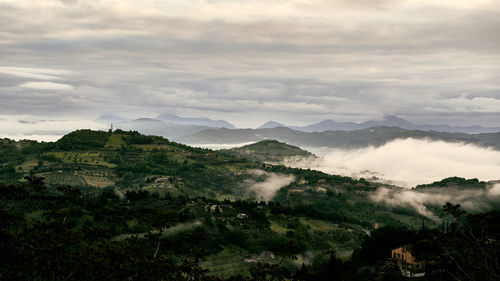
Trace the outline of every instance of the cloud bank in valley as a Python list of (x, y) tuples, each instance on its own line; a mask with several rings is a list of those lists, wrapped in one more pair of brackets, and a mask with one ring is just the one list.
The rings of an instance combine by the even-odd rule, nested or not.
[(272, 199), (275, 195), (278, 190), (290, 184), (295, 181), (295, 176), (291, 175), (286, 175), (266, 172), (261, 170), (252, 170), (248, 172), (251, 175), (258, 177), (264, 177), (264, 181), (257, 181), (253, 179), (247, 179), (244, 183), (249, 185), (249, 189), (256, 193), (256, 199), (261, 200), (268, 201)]
[(487, 186), (485, 189), (479, 188), (440, 187), (431, 188), (404, 190), (406, 189), (389, 189), (381, 186), (377, 191), (370, 195), (370, 199), (378, 203), (383, 203), (389, 206), (396, 207), (408, 207), (414, 209), (420, 214), (437, 222), (439, 219), (432, 211), (428, 209), (428, 206), (441, 207), (445, 202), (460, 203), (466, 210), (473, 211), (480, 211), (500, 206), (500, 183)]
[(287, 159), (283, 164), (290, 166), (315, 169), (328, 173), (356, 177), (376, 178), (378, 181), (395, 184), (407, 188), (393, 188), (381, 187), (369, 195), (370, 199), (377, 203), (385, 204), (392, 207), (400, 207), (412, 209), (424, 216), (435, 221), (440, 220), (429, 207), (440, 207), (447, 202), (459, 203), (467, 210), (480, 211), (500, 206), (500, 183), (488, 184), (486, 188), (470, 187), (439, 187), (416, 189), (408, 189), (419, 184), (426, 184), (453, 176), (468, 178), (477, 178), (484, 181), (500, 180), (500, 151), (469, 144), (414, 139), (408, 138), (394, 140), (380, 147), (369, 147), (352, 150), (326, 149), (311, 149), (319, 158), (300, 159), (296, 158)]
[(299, 160), (295, 159), (289, 159), (282, 163), (288, 166), (314, 169), (333, 174), (337, 174), (359, 178), (364, 177), (369, 179), (374, 177), (381, 181), (387, 182), (406, 187), (411, 187), (440, 180), (447, 177), (456, 176), (467, 178), (477, 178), (484, 181), (500, 179), (500, 151), (469, 144), (413, 139), (398, 139), (390, 142), (380, 147), (368, 147), (354, 150), (324, 149), (308, 148), (320, 157), (316, 159)]

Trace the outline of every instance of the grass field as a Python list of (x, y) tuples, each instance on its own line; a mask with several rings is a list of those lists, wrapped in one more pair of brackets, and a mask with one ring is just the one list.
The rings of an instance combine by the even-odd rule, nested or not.
[(33, 167), (37, 166), (38, 162), (38, 159), (34, 157), (31, 157), (27, 159), (20, 165), (15, 167), (18, 171), (19, 167), (21, 168), (24, 173), (28, 173)]
[(83, 170), (78, 172), (79, 174), (85, 181), (88, 185), (101, 188), (104, 187), (111, 186), (115, 184), (115, 176), (109, 170), (105, 169), (89, 168), (90, 169)]
[(47, 183), (55, 185), (91, 186), (100, 188), (115, 185), (115, 177), (108, 171), (104, 170), (92, 169), (87, 170), (73, 171), (66, 171), (60, 170), (52, 172), (40, 174), (45, 177)]
[(107, 177), (101, 177), (89, 176), (83, 175), (82, 177), (88, 185), (96, 187), (100, 187), (100, 188), (109, 186), (113, 186), (115, 183), (116, 182)]
[(112, 134), (109, 138), (108, 140), (107, 145), (108, 146), (112, 148), (119, 148), (122, 146), (120, 145), (125, 145), (125, 143), (123, 140), (121, 135), (117, 134)]
[(87, 184), (83, 177), (73, 172), (59, 171), (55, 171), (57, 172), (43, 173), (45, 174), (41, 175), (45, 177), (45, 181), (49, 184), (58, 185), (63, 185), (82, 186), (86, 186)]
[[(405, 224), (409, 225), (413, 228), (415, 229), (419, 229), (420, 228), (422, 224), (422, 220), (418, 218), (411, 216), (402, 214), (398, 214), (390, 212), (384, 211), (377, 211), (376, 214), (387, 215)], [(425, 224), (429, 227), (436, 227), (440, 224), (432, 221), (426, 221)]]
[(207, 257), (206, 261), (202, 263), (202, 267), (209, 269), (211, 273), (216, 276), (223, 277), (227, 277), (239, 274), (244, 275), (248, 275), (251, 267), (255, 265), (255, 263), (245, 262), (245, 256), (248, 256), (248, 252), (242, 249), (233, 247), (229, 247), (222, 250), (222, 251), (216, 254)]
[(175, 186), (174, 184), (167, 182), (163, 182), (159, 183), (151, 183), (141, 188), (151, 193), (155, 193), (155, 192), (161, 195), (168, 193), (169, 194), (173, 196), (179, 196), (181, 193)]
[(115, 164), (104, 161), (101, 153), (97, 152), (48, 152), (44, 155), (50, 155), (55, 157), (59, 159), (65, 163), (72, 163), (92, 165), (98, 166), (102, 166), (110, 168), (116, 167)]
[(141, 145), (135, 145), (136, 147), (149, 151), (149, 150), (158, 149), (169, 151), (173, 151), (175, 150), (172, 146), (164, 144), (143, 144)]
[(324, 231), (325, 232), (339, 228), (339, 225), (325, 221), (313, 219), (302, 217), (300, 217), (299, 220), (302, 224), (308, 225), (312, 230), (320, 231)]
[(271, 219), (269, 219), (270, 224), (271, 222), (270, 229), (273, 231), (282, 234), (287, 234), (285, 233), (291, 229), (289, 229), (283, 226), (282, 225), (281, 223), (275, 220)]

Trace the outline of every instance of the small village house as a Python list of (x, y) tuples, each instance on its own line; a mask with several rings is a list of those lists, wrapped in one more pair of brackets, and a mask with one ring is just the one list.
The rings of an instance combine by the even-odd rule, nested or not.
[(392, 259), (396, 261), (397, 265), (401, 268), (402, 271), (413, 273), (420, 272), (425, 272), (425, 260), (419, 260), (413, 255), (411, 251), (412, 247), (411, 245), (404, 245), (400, 247), (392, 250), (391, 255)]

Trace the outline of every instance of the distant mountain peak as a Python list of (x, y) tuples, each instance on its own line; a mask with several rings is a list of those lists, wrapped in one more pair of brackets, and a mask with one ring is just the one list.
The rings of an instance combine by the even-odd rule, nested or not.
[(257, 128), (260, 129), (269, 129), (279, 127), (287, 127), (287, 126), (281, 123), (277, 122), (271, 120), (265, 123), (259, 127)]
[(412, 123), (406, 120), (401, 118), (394, 115), (387, 115), (380, 119), (376, 120), (372, 120), (361, 123), (359, 123), (356, 129), (362, 129), (366, 128), (379, 126), (396, 127), (407, 129), (414, 129), (418, 128)]
[(383, 118), (383, 120), (390, 121), (406, 121), (406, 120), (399, 117), (395, 115), (385, 115)]
[(383, 122), (387, 124), (393, 124), (391, 123), (397, 124), (410, 125), (414, 125), (414, 124), (406, 120), (395, 115), (385, 115), (382, 121)]
[(169, 113), (165, 113), (160, 115), (155, 119), (166, 122), (179, 124), (183, 124), (203, 126), (218, 128), (227, 128), (232, 129), (236, 128), (234, 125), (224, 120), (214, 120), (204, 117), (193, 118), (191, 117), (182, 117)]
[(134, 122), (147, 122), (162, 123), (162, 121), (150, 118), (140, 118), (132, 120)]
[(336, 121), (331, 119), (327, 119), (322, 121), (321, 121), (317, 123), (314, 124), (318, 125), (333, 124), (335, 124), (340, 123)]
[(104, 113), (106, 114), (102, 114), (94, 121), (101, 122), (121, 122), (126, 120), (126, 119), (114, 114), (108, 113)]

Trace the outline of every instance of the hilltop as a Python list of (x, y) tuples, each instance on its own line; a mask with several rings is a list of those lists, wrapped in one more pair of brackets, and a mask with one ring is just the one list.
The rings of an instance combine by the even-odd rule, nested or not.
[(245, 158), (251, 160), (260, 162), (279, 163), (287, 158), (294, 157), (300, 158), (315, 157), (313, 154), (296, 146), (289, 145), (285, 143), (274, 140), (265, 140), (260, 142), (236, 148), (229, 149), (222, 151), (229, 154)]

